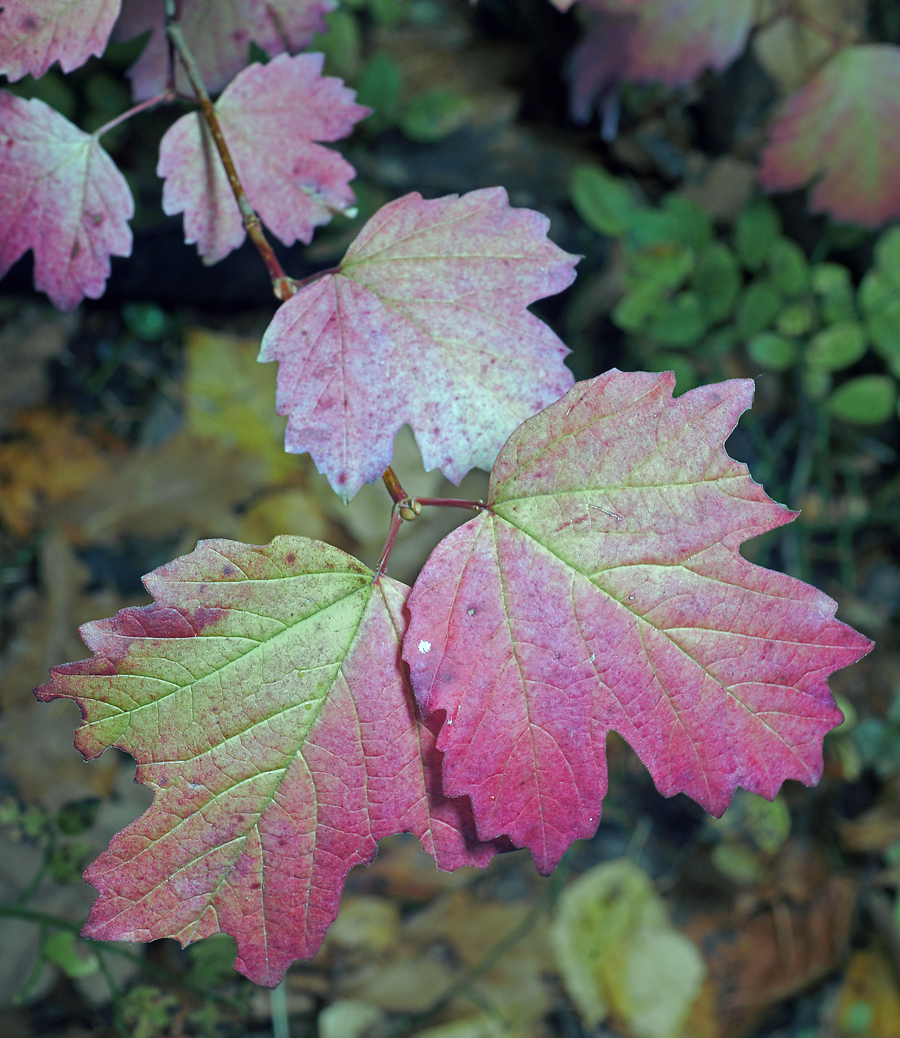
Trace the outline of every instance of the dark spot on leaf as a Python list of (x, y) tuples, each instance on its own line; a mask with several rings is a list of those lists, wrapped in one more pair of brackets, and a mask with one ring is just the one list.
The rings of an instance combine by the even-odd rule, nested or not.
[(297, 557), (295, 553), (291, 551), (285, 555), (285, 563), (290, 566), (292, 566), (297, 562)]
[(71, 258), (74, 260), (80, 252), (80, 243), (76, 240), (73, 245), (71, 254)]
[(235, 575), (237, 571), (233, 566), (229, 565), (225, 565), (222, 569), (222, 576), (228, 578), (229, 578)]
[(27, 32), (32, 32), (37, 30), (39, 26), (37, 19), (31, 15), (25, 15), (20, 21), (19, 26), (22, 31)]

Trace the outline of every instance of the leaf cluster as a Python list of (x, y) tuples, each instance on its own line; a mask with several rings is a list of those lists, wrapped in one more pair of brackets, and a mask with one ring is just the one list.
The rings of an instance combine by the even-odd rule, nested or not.
[[(571, 186), (572, 202), (590, 228), (619, 242), (624, 260), (621, 297), (610, 314), (613, 322), (628, 335), (628, 351), (635, 361), (649, 370), (676, 370), (682, 390), (716, 375), (726, 354), (742, 349), (749, 364), (770, 371), (797, 373), (796, 380), (810, 400), (824, 400), (833, 417), (862, 426), (880, 426), (896, 414), (900, 369), (900, 227), (885, 231), (874, 241), (872, 265), (857, 285), (850, 268), (832, 260), (812, 263), (798, 244), (784, 234), (777, 208), (762, 198), (751, 199), (725, 233), (718, 232), (711, 218), (696, 204), (674, 191), (653, 206), (641, 201), (630, 185), (598, 167), (583, 165), (574, 170)], [(861, 368), (867, 373), (841, 378)]]
[[(99, 895), (83, 933), (101, 940), (195, 939), (226, 931), (237, 941), (237, 968), (256, 981), (274, 987), (294, 959), (316, 954), (353, 864), (370, 862), (382, 836), (412, 831), (442, 869), (481, 865), (511, 847), (529, 848), (541, 873), (551, 872), (574, 840), (595, 833), (606, 788), (605, 736), (616, 730), (631, 744), (664, 795), (685, 792), (714, 815), (723, 812), (739, 786), (773, 799), (785, 779), (814, 783), (822, 772), (822, 739), (841, 720), (825, 678), (869, 651), (870, 642), (834, 618), (836, 604), (814, 588), (746, 561), (741, 544), (794, 518), (725, 453), (724, 442), (753, 396), (748, 379), (698, 386), (674, 400), (672, 374), (611, 371), (573, 387), (563, 342), (527, 308), (571, 284), (577, 260), (549, 240), (546, 216), (511, 206), (502, 187), (430, 200), (411, 192), (374, 212), (336, 267), (297, 282), (283, 270), (265, 232), (290, 246), (353, 207), (353, 166), (334, 148), (368, 112), (307, 47), (330, 3), (242, 0), (207, 29), (204, 0), (162, 5), (85, 0), (85, 6), (50, 5), (39, 20), (12, 1), (0, 10), (0, 58), (11, 77), (79, 65), (117, 34), (150, 33), (131, 74), (135, 107), (88, 134), (39, 99), (0, 93), (0, 141), (9, 233), (0, 242), (0, 268), (33, 250), (36, 282), (64, 310), (103, 293), (112, 255), (130, 254), (131, 187), (98, 141), (124, 119), (192, 92), (198, 107), (174, 121), (159, 146), (164, 212), (184, 215), (185, 238), (212, 264), (251, 238), (281, 303), (262, 340), (259, 360), (279, 362), (276, 411), (288, 417), (286, 451), (308, 453), (343, 501), (381, 477), (393, 502), (391, 532), (375, 569), (322, 542), (285, 534), (262, 546), (212, 539), (144, 578), (154, 603), (81, 628), (93, 658), (57, 667), (37, 698), (74, 700), (84, 716), (76, 746), (90, 759), (113, 745), (133, 755), (155, 801), (87, 870)], [(650, 208), (598, 169), (576, 174), (576, 204), (597, 227), (622, 239), (630, 268), (614, 320), (653, 350), (701, 351), (706, 340), (746, 337), (751, 356), (778, 357), (772, 336), (803, 355), (807, 382), (853, 364), (846, 327), (857, 327), (855, 351), (894, 342), (895, 239), (883, 238), (874, 280), (844, 310), (831, 267), (810, 266), (763, 202), (747, 210), (726, 245), (700, 209), (675, 195)], [(427, 464), (458, 483), (473, 466), (492, 470), (485, 501), (419, 498), (406, 492), (390, 467), (395, 434), (409, 423)], [(411, 589), (385, 575), (397, 531), (430, 506), (465, 508), (475, 516), (438, 545)], [(396, 115), (409, 136), (426, 141), (444, 132), (453, 109), (424, 109), (410, 122), (411, 105)], [(333, 62), (350, 59), (355, 14), (332, 11)], [(739, 25), (704, 11), (700, 38), (740, 37), (752, 5), (741, 2)], [(155, 992), (134, 992), (136, 1021), (163, 1013)], [(132, 312), (135, 335), (152, 340), (163, 332), (148, 310)], [(245, 64), (251, 45), (272, 59)]]

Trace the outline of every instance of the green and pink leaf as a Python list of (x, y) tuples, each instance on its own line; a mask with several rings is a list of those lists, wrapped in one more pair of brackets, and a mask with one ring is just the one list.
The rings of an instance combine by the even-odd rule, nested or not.
[(793, 190), (815, 180), (810, 197), (811, 210), (826, 213), (838, 220), (875, 228), (900, 215), (900, 47), (889, 44), (850, 45), (835, 55), (818, 73), (787, 101), (781, 114), (770, 129), (770, 140), (761, 156), (760, 181), (767, 191)]
[(749, 380), (702, 387), (672, 400), (673, 376), (612, 372), (574, 387), (563, 399), (523, 424), (506, 444), (494, 467), (486, 511), (446, 538), (428, 560), (412, 592), (404, 653), (423, 713), (446, 712), (437, 747), (444, 752), (444, 789), (449, 795), (470, 795), (482, 840), (505, 834), (518, 846), (529, 846), (541, 871), (550, 872), (572, 841), (595, 832), (606, 787), (605, 740), (615, 730), (635, 749), (665, 796), (684, 791), (713, 814), (722, 814), (738, 785), (771, 798), (789, 777), (811, 785), (822, 775), (822, 736), (841, 721), (824, 679), (869, 651), (869, 641), (834, 619), (835, 603), (807, 584), (750, 564), (738, 553), (742, 541), (792, 520), (793, 514), (773, 501), (721, 447), (753, 394)]
[(293, 960), (313, 956), (337, 910), (343, 882), (353, 865), (370, 862), (383, 835), (413, 831), (443, 869), (486, 864), (496, 848), (477, 842), (468, 804), (441, 796), (440, 760), (431, 730), (419, 720), (398, 654), (408, 587), (372, 573), (335, 547), (297, 537), (280, 537), (264, 548), (213, 540), (144, 578), (156, 602), (81, 629), (94, 658), (54, 669), (51, 682), (38, 690), (39, 699), (70, 698), (79, 703), (84, 719), (75, 743), (88, 759), (115, 745), (138, 761), (137, 780), (155, 790), (153, 806), (116, 838), (85, 875), (99, 894), (83, 933), (98, 939), (143, 941), (175, 936), (183, 945), (221, 930), (238, 942), (237, 968), (258, 983), (273, 987)]

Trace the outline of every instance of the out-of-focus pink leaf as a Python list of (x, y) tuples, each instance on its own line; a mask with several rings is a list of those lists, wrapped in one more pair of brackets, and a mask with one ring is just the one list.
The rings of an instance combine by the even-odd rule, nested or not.
[(686, 85), (707, 69), (722, 71), (743, 51), (754, 20), (755, 8), (753, 0), (641, 0), (585, 0), (585, 6), (594, 13), (583, 40), (572, 56), (569, 79), (572, 85), (571, 107), (574, 118), (586, 121), (595, 103), (603, 104), (612, 86), (624, 80), (658, 81), (670, 86)]
[(62, 70), (68, 72), (84, 64), (91, 55), (101, 55), (105, 49), (122, 0), (4, 0), (0, 9), (0, 72), (13, 82), (28, 74), (40, 77), (58, 60)]
[(260, 985), (275, 986), (293, 959), (313, 956), (336, 913), (343, 882), (353, 865), (371, 862), (381, 836), (413, 831), (443, 869), (486, 864), (495, 848), (475, 842), (468, 801), (447, 801), (440, 793), (439, 760), (431, 731), (418, 720), (399, 655), (407, 587), (373, 573), (334, 547), (299, 537), (280, 537), (264, 548), (213, 540), (144, 578), (156, 602), (81, 628), (94, 659), (54, 668), (52, 681), (37, 691), (39, 699), (70, 698), (79, 703), (84, 719), (75, 743), (88, 759), (115, 745), (136, 757), (137, 780), (155, 790), (154, 804), (91, 865), (85, 877), (100, 892), (83, 933), (97, 939), (146, 941), (170, 935), (185, 944), (219, 931), (233, 934), (238, 944), (237, 968)]
[(25, 100), (0, 90), (0, 277), (29, 249), (33, 249), (35, 286), (49, 295), (59, 309), (70, 310), (85, 296), (96, 299), (103, 293), (110, 270), (110, 255), (130, 256), (132, 237), (127, 221), (133, 216), (133, 199), (125, 179), (94, 137), (85, 133), (38, 99)]
[[(185, 38), (195, 57), (207, 90), (217, 94), (248, 62), (248, 47), (254, 41), (271, 57), (284, 52), (296, 53), (308, 46), (314, 34), (326, 29), (324, 15), (336, 6), (336, 0), (182, 0), (180, 22)], [(164, 4), (159, 0), (123, 0), (123, 9), (115, 30), (116, 39), (130, 39), (149, 30), (152, 34), (141, 56), (129, 72), (136, 101), (151, 97), (166, 88), (169, 68), (168, 48), (165, 35)], [(179, 66), (176, 70), (176, 87), (184, 93), (192, 94), (192, 87)]]
[[(605, 112), (611, 104), (617, 86), (625, 78), (629, 64), (629, 44), (637, 23), (629, 16), (604, 13), (591, 21), (582, 39), (570, 57), (567, 70), (570, 84), (570, 110), (574, 120), (581, 123), (589, 122), (595, 107)], [(613, 138), (615, 133), (607, 136)]]
[[(312, 240), (312, 231), (354, 201), (349, 185), (356, 172), (346, 159), (315, 141), (345, 138), (370, 110), (354, 103), (355, 94), (338, 79), (321, 76), (323, 54), (279, 55), (266, 65), (251, 64), (230, 83), (216, 103), (216, 113), (251, 206), (285, 245)], [(239, 208), (203, 119), (195, 112), (184, 116), (167, 130), (160, 146), (159, 175), (165, 177), (163, 208), (167, 214), (185, 213), (185, 241), (197, 243), (197, 250), (207, 263), (215, 263), (241, 244), (246, 236)]]
[(471, 797), (481, 838), (507, 833), (516, 845), (530, 847), (542, 872), (551, 870), (572, 840), (594, 834), (606, 786), (605, 739), (615, 729), (633, 746), (665, 796), (684, 791), (713, 814), (722, 814), (738, 785), (772, 799), (785, 778), (813, 784), (822, 772), (822, 736), (842, 720), (824, 679), (869, 651), (869, 641), (834, 619), (835, 602), (794, 578), (753, 566), (738, 553), (742, 542), (792, 519), (722, 448), (725, 439), (752, 398), (748, 379), (701, 387), (672, 400), (673, 375), (611, 372), (573, 388), (565, 397), (521, 426), (505, 445), (493, 470), (486, 511), (442, 541), (426, 564), (408, 601), (411, 617), (403, 651), (423, 713), (447, 712), (437, 745), (444, 753), (444, 792)]
[(760, 180), (767, 191), (791, 190), (800, 187), (814, 178), (819, 178), (809, 197), (812, 211), (826, 212), (835, 219), (875, 227), (900, 216), (900, 48), (891, 44), (850, 45), (833, 57), (809, 82), (788, 100), (782, 113), (770, 130), (770, 142), (762, 153)]
[(563, 359), (568, 350), (550, 329), (525, 309), (533, 301), (560, 291), (573, 281), (575, 259), (546, 239), (548, 220), (537, 212), (511, 208), (501, 187), (427, 201), (415, 192), (386, 205), (365, 225), (343, 260), (339, 272), (317, 280), (280, 307), (263, 340), (260, 361), (279, 360), (277, 411), (289, 417), (285, 449), (296, 454), (308, 450), (335, 490), (347, 501), (363, 483), (377, 480), (391, 462), (395, 432), (406, 422), (412, 426), (427, 469), (438, 468), (457, 484), (472, 466), (490, 467), (502, 443), (520, 422), (560, 396), (573, 382)]
[[(355, 93), (334, 77), (321, 77), (323, 54), (305, 54), (293, 57), (283, 53), (266, 65), (253, 64), (237, 75), (215, 104), (216, 112), (247, 197), (263, 221), (287, 246), (298, 240), (309, 243), (315, 227), (329, 222), (335, 212), (350, 206), (354, 197), (348, 185), (356, 172), (339, 153), (315, 143), (343, 138), (370, 110), (354, 103)], [(205, 262), (215, 263), (241, 244), (246, 236), (240, 213), (219, 158), (200, 114), (194, 112), (179, 119), (162, 138), (157, 174), (164, 178), (163, 209), (169, 215), (185, 212), (185, 241), (196, 242)]]
[(724, 4), (719, 0), (648, 0), (635, 4), (627, 1), (608, 4), (610, 10), (634, 12), (638, 24), (629, 42), (627, 78), (639, 80), (657, 80), (671, 86), (688, 83), (709, 67), (718, 72), (729, 66), (744, 49), (755, 14), (755, 0), (731, 0)]

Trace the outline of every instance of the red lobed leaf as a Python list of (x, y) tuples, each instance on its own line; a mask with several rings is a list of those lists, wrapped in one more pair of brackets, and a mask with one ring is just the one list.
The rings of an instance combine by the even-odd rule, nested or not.
[[(350, 206), (354, 196), (348, 185), (355, 174), (352, 166), (336, 152), (314, 142), (343, 138), (370, 110), (354, 103), (355, 94), (334, 77), (321, 77), (323, 54), (306, 54), (293, 57), (282, 53), (266, 65), (253, 64), (237, 75), (215, 104), (216, 112), (246, 195), (262, 220), (287, 246), (298, 240), (309, 243), (315, 227), (329, 222), (334, 212)], [(217, 262), (242, 243), (246, 235), (240, 213), (223, 168), (200, 114), (194, 112), (179, 119), (162, 138), (157, 174), (164, 178), (163, 209), (170, 216), (184, 211), (186, 242), (195, 242), (206, 263)]]
[(437, 745), (444, 753), (444, 790), (451, 795), (470, 794), (482, 840), (506, 833), (517, 846), (529, 846), (542, 873), (550, 871), (573, 840), (595, 833), (606, 787), (605, 738), (614, 729), (635, 749), (664, 795), (685, 792), (715, 815), (724, 811), (738, 785), (771, 798), (788, 777), (812, 785), (822, 774), (822, 736), (842, 720), (824, 679), (868, 652), (872, 643), (834, 618), (835, 602), (797, 579), (756, 567), (738, 554), (742, 541), (790, 521), (794, 514), (772, 501), (721, 445), (753, 395), (749, 379), (701, 387), (672, 400), (673, 375), (612, 372), (574, 387), (564, 398), (523, 424), (503, 447), (492, 474), (486, 511), (446, 538), (430, 557), (412, 591), (404, 654), (423, 713), (447, 712)]
[(307, 286), (280, 307), (264, 337), (259, 360), (279, 362), (277, 411), (289, 417), (285, 449), (296, 454), (308, 450), (335, 490), (347, 501), (363, 483), (377, 480), (391, 462), (394, 435), (405, 422), (412, 426), (427, 469), (438, 468), (457, 484), (474, 465), (489, 468), (504, 440), (521, 421), (560, 396), (573, 382), (562, 358), (569, 352), (553, 332), (525, 308), (535, 300), (562, 290), (573, 280), (576, 259), (546, 239), (548, 220), (538, 212), (512, 209), (502, 187), (426, 201), (416, 192), (391, 202), (370, 219), (348, 251), (338, 271)]
[(353, 865), (371, 862), (381, 836), (413, 831), (443, 869), (486, 864), (496, 848), (476, 842), (468, 802), (443, 798), (433, 732), (419, 720), (398, 653), (408, 587), (373, 573), (336, 548), (300, 537), (280, 537), (264, 548), (220, 540), (201, 542), (194, 552), (154, 571), (144, 581), (156, 602), (81, 628), (94, 659), (54, 668), (51, 682), (36, 691), (39, 699), (71, 698), (84, 715), (75, 743), (88, 759), (115, 745), (136, 757), (137, 780), (155, 791), (152, 807), (114, 839), (84, 876), (100, 893), (82, 933), (96, 939), (147, 941), (170, 935), (185, 944), (219, 931), (233, 934), (238, 944), (237, 968), (257, 983), (274, 987), (294, 958), (313, 956), (336, 913), (343, 882)]
[(25, 100), (0, 90), (0, 278), (30, 248), (34, 253), (34, 286), (47, 293), (59, 309), (70, 310), (84, 297), (97, 298), (103, 293), (110, 270), (110, 255), (130, 256), (132, 237), (127, 221), (133, 216), (133, 199), (125, 179), (93, 135), (86, 134), (39, 99)]
[(85, 63), (91, 55), (100, 56), (104, 51), (119, 12), (121, 0), (40, 0), (4, 0), (0, 12), (0, 72), (13, 82), (28, 74), (40, 78), (56, 60), (66, 73)]
[(770, 142), (763, 151), (759, 176), (763, 187), (769, 191), (792, 190), (818, 177), (810, 197), (810, 208), (838, 219), (874, 228), (900, 215), (900, 47), (888, 44), (851, 45), (840, 51), (788, 101), (770, 131)]
[[(285, 52), (296, 53), (308, 46), (314, 34), (326, 29), (324, 15), (336, 6), (336, 0), (181, 0), (180, 24), (187, 43), (194, 55), (207, 90), (215, 95), (248, 64), (248, 46), (255, 41), (270, 57)], [(151, 35), (139, 59), (129, 71), (135, 100), (150, 98), (166, 89), (169, 71), (169, 53), (165, 33), (164, 4), (156, 0), (124, 0), (122, 13), (115, 29), (116, 39), (129, 39), (148, 31)], [(178, 66), (175, 79), (177, 89), (192, 96), (193, 91), (182, 69)]]

